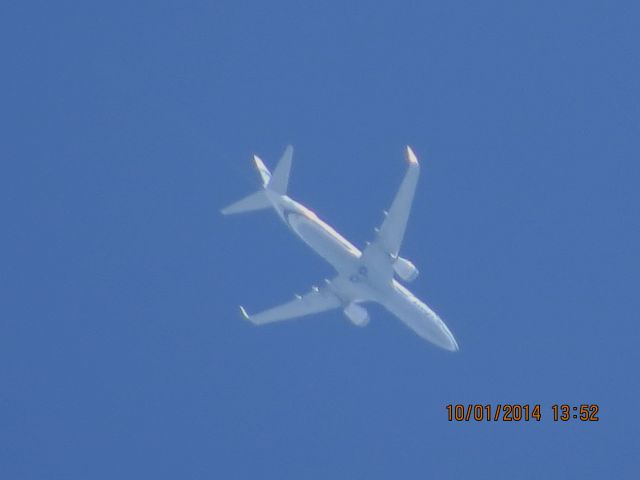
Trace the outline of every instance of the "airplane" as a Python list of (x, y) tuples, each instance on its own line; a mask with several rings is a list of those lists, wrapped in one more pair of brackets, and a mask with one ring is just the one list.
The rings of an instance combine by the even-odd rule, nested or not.
[(342, 309), (347, 318), (358, 327), (369, 324), (369, 314), (361, 304), (368, 302), (378, 302), (422, 338), (448, 351), (457, 352), (459, 348), (453, 335), (439, 316), (398, 281), (395, 276), (406, 282), (412, 282), (418, 275), (418, 269), (408, 260), (399, 255), (419, 175), (420, 165), (411, 147), (407, 146), (405, 155), (408, 163), (408, 169), (390, 208), (386, 213), (382, 225), (375, 229), (375, 238), (361, 251), (322, 220), (311, 210), (286, 195), (293, 154), (293, 147), (288, 145), (272, 174), (257, 155), (252, 156), (262, 182), (262, 189), (222, 209), (221, 214), (228, 215), (264, 209), (273, 208), (288, 227), (310, 247), (335, 268), (337, 275), (330, 280), (326, 279), (321, 287), (315, 286), (307, 293), (279, 306), (251, 315), (240, 305), (240, 312), (244, 318), (256, 325), (260, 325), (292, 319), (335, 309)]

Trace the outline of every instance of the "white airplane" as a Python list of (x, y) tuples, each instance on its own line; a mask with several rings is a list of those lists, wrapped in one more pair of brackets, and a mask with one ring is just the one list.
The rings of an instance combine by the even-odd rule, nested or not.
[(258, 325), (296, 318), (329, 310), (340, 308), (352, 323), (358, 326), (365, 326), (369, 321), (368, 311), (359, 304), (366, 302), (378, 302), (421, 337), (448, 351), (458, 351), (458, 345), (451, 332), (437, 314), (394, 278), (394, 274), (404, 281), (410, 282), (418, 276), (418, 270), (410, 261), (398, 255), (405, 231), (419, 175), (419, 166), (416, 156), (410, 147), (406, 147), (406, 157), (409, 164), (408, 170), (381, 227), (376, 230), (376, 238), (367, 244), (362, 252), (343, 237), (310, 210), (286, 195), (293, 150), (292, 146), (288, 146), (272, 175), (258, 156), (253, 157), (264, 188), (220, 210), (224, 214), (234, 214), (272, 207), (293, 232), (335, 268), (337, 276), (302, 296), (296, 295), (292, 301), (250, 316), (241, 305), (240, 310), (244, 318)]

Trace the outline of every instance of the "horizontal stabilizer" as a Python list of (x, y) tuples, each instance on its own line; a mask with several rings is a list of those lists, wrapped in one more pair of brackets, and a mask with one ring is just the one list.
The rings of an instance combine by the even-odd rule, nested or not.
[(268, 208), (271, 204), (264, 190), (260, 190), (222, 209), (221, 213), (225, 215), (241, 213), (257, 210)]

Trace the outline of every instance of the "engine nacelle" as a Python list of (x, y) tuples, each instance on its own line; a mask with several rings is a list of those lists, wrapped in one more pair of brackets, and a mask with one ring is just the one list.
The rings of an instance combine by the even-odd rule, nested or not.
[(418, 276), (419, 272), (415, 265), (408, 260), (398, 256), (396, 260), (393, 264), (393, 268), (396, 274), (403, 280), (407, 282), (411, 282)]
[(366, 326), (369, 322), (369, 315), (366, 309), (360, 306), (355, 303), (351, 303), (344, 309), (344, 313), (347, 317), (353, 324), (357, 326), (362, 327)]

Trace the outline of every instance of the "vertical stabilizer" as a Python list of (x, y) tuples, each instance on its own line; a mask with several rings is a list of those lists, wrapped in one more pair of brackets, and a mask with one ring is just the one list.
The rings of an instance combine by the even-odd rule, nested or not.
[(282, 195), (286, 194), (291, 166), (292, 162), (293, 148), (290, 144), (289, 146), (287, 146), (272, 175), (267, 187), (271, 190)]

